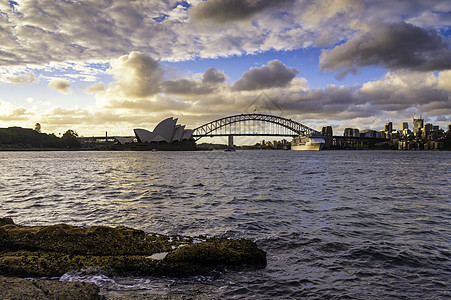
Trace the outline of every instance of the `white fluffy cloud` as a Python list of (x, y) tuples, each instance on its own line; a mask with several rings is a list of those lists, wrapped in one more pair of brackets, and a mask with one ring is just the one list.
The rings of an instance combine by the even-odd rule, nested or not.
[(19, 75), (11, 74), (0, 74), (0, 83), (8, 83), (21, 85), (30, 84), (36, 81), (34, 74), (35, 73), (29, 72), (28, 73), (18, 74)]
[(17, 122), (24, 121), (28, 119), (30, 115), (25, 108), (16, 106), (10, 103), (6, 102), (4, 102), (0, 100), (0, 121), (5, 122)]
[(160, 84), (162, 80), (163, 74), (158, 62), (150, 57), (138, 52), (132, 52), (128, 55), (122, 56), (111, 63), (111, 69), (108, 70), (108, 73), (112, 74), (117, 81), (110, 86), (114, 93), (124, 97), (136, 97), (140, 98), (154, 95), (160, 91)]

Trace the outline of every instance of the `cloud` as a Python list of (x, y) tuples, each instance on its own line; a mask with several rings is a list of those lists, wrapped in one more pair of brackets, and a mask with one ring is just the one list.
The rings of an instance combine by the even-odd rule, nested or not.
[(17, 75), (0, 74), (0, 82), (11, 83), (13, 84), (24, 85), (33, 83), (35, 80), (34, 73), (32, 72), (28, 72), (28, 73)]
[(438, 88), (446, 91), (451, 92), (451, 71), (443, 71), (438, 73), (438, 81), (437, 86)]
[[(247, 112), (250, 107), (264, 113), (268, 108), (267, 102), (255, 100), (263, 95), (270, 99), (278, 109), (277, 114), (300, 122), (318, 130), (325, 125), (333, 125), (338, 132), (345, 126), (351, 127), (380, 129), (389, 117), (396, 122), (410, 119), (412, 115), (421, 113), (431, 118), (451, 115), (451, 89), (449, 77), (450, 71), (432, 72), (415, 72), (407, 70), (392, 71), (377, 80), (371, 81), (359, 86), (343, 86), (331, 85), (321, 89), (310, 89), (307, 79), (296, 77), (298, 71), (277, 60), (270, 61), (263, 65), (244, 72), (239, 80), (233, 83), (227, 83), (227, 75), (221, 70), (210, 68), (202, 74), (195, 74), (190, 77), (178, 78), (173, 74), (178, 74), (177, 69), (172, 73), (151, 56), (138, 52), (132, 52), (111, 62), (111, 67), (106, 71), (113, 76), (113, 82), (97, 82), (85, 90), (93, 94), (97, 101), (96, 105), (88, 108), (80, 107), (65, 108), (34, 105), (28, 109), (3, 103), (0, 109), (0, 124), (11, 126), (11, 122), (28, 125), (39, 121), (48, 131), (63, 132), (69, 128), (73, 128), (83, 135), (98, 135), (107, 130), (109, 134), (122, 135), (133, 135), (132, 129), (139, 127), (150, 129), (163, 119), (172, 116), (179, 117), (180, 121), (193, 128), (216, 118)], [(102, 76), (106, 81), (111, 79)]]
[(55, 90), (64, 94), (68, 94), (70, 92), (70, 88), (71, 86), (70, 82), (64, 79), (54, 79), (50, 81), (48, 85), (50, 88)]
[[(243, 73), (241, 79), (231, 84), (226, 83), (227, 75), (222, 71), (213, 68), (209, 69), (203, 74), (196, 74), (191, 78), (187, 77), (179, 79), (167, 80), (159, 76), (159, 92), (143, 97), (137, 95), (121, 96), (117, 89), (118, 82), (113, 82), (104, 90), (102, 84), (96, 84), (96, 98), (104, 100), (99, 103), (99, 109), (119, 110), (128, 115), (142, 116), (146, 114), (151, 114), (158, 119), (166, 116), (181, 115), (199, 126), (205, 118), (211, 119), (214, 115), (222, 116), (244, 112), (251, 106), (262, 112), (266, 109), (265, 105), (254, 100), (262, 95), (262, 90), (279, 107), (284, 116), (295, 119), (313, 120), (329, 120), (335, 123), (354, 120), (364, 120), (375, 124), (377, 119), (383, 123), (387, 116), (410, 116), (415, 113), (433, 116), (451, 113), (450, 93), (448, 89), (448, 70), (437, 73), (428, 72), (396, 71), (388, 73), (378, 80), (368, 82), (360, 86), (349, 87), (330, 85), (323, 89), (310, 89), (306, 79), (294, 77), (299, 73), (295, 68), (290, 68), (276, 59), (262, 66), (253, 68)], [(150, 70), (158, 70), (159, 75), (165, 73), (161, 66), (150, 63)], [(135, 64), (130, 64), (131, 71), (120, 67), (122, 73), (133, 73)], [(141, 54), (141, 59), (146, 60)]]
[(419, 16), (411, 18), (407, 20), (408, 22), (417, 26), (424, 27), (433, 27), (437, 28), (446, 27), (450, 27), (451, 25), (451, 21), (450, 19), (449, 12), (451, 9), (451, 4), (447, 12), (427, 11), (422, 12)]
[(119, 95), (124, 97), (139, 98), (148, 97), (154, 95), (160, 91), (163, 78), (163, 70), (159, 67), (159, 62), (153, 59), (149, 56), (133, 50), (130, 54), (121, 56), (119, 59), (112, 61), (111, 66), (107, 73), (112, 74), (116, 80), (116, 82), (112, 83), (109, 88)]
[(255, 67), (244, 73), (240, 79), (233, 84), (232, 89), (237, 91), (241, 91), (258, 90), (277, 87), (282, 87), (287, 86), (290, 82), (299, 72), (294, 68), (289, 68), (278, 60), (271, 60), (268, 64), (261, 67)]
[(169, 81), (165, 81), (163, 84), (165, 92), (169, 94), (188, 95), (198, 95), (210, 93), (214, 90), (210, 85), (205, 85), (198, 81), (190, 79), (179, 79), (181, 80)]
[(168, 96), (164, 95), (165, 96), (157, 96), (148, 99), (132, 100), (117, 99), (111, 100), (104, 107), (108, 109), (119, 109), (123, 111), (128, 110), (130, 114), (139, 115), (147, 115), (150, 113), (154, 113), (174, 115), (174, 112), (187, 111), (191, 109), (192, 104), (188, 101), (178, 98)]
[[(214, 92), (224, 84), (227, 77), (223, 71), (213, 68), (209, 68), (203, 75), (202, 80), (191, 78), (185, 78), (170, 80), (164, 80), (165, 71), (160, 64), (160, 63), (149, 56), (140, 52), (134, 51), (117, 59), (112, 61), (110, 69), (105, 72), (112, 74), (115, 80), (106, 89), (104, 83), (97, 83), (88, 88), (86, 92), (95, 94), (99, 97), (104, 98), (102, 102), (108, 106), (112, 105), (116, 107), (121, 104), (129, 107), (133, 106), (132, 102), (141, 102), (140, 107), (144, 103), (151, 104), (143, 100), (154, 99), (158, 93), (164, 93), (170, 95), (189, 96), (202, 95)], [(156, 107), (154, 102), (153, 104), (146, 107)]]
[(195, 20), (213, 20), (214, 22), (221, 23), (243, 20), (247, 19), (264, 10), (270, 8), (276, 8), (293, 3), (295, 0), (280, 0), (276, 1), (270, 0), (209, 0), (211, 1), (202, 2), (193, 8), (192, 13)]
[(215, 69), (216, 68), (210, 68), (204, 73), (202, 81), (205, 84), (220, 84), (226, 81), (227, 77), (224, 73), (224, 71)]
[[(14, 10), (7, 4), (0, 6), (0, 35), (1, 39), (0, 66), (40, 66), (53, 62), (106, 62), (132, 51), (144, 53), (159, 61), (178, 61), (196, 58), (213, 58), (256, 53), (273, 49), (280, 51), (307, 48), (313, 45), (329, 47), (347, 40), (357, 32), (364, 29), (373, 17), (390, 22), (408, 21), (446, 29), (449, 23), (445, 19), (449, 10), (449, 1), (438, 0), (422, 1), (401, 0), (397, 1), (351, 0), (298, 1), (294, 0), (229, 0), (189, 1), (189, 5), (176, 1), (130, 1), (126, 0), (106, 1), (87, 0), (83, 1), (19, 1)], [(208, 20), (217, 23), (209, 27)], [(90, 76), (85, 80), (98, 81)], [(242, 20), (253, 22), (236, 22)]]
[(5, 122), (7, 122), (7, 124), (11, 124), (10, 122), (24, 121), (28, 120), (28, 119), (32, 114), (22, 107), (19, 107), (7, 102), (4, 102), (0, 100), (0, 121)]
[(99, 82), (92, 85), (86, 89), (86, 92), (89, 93), (93, 94), (105, 92), (106, 90), (105, 86), (103, 82)]
[(185, 78), (177, 80), (169, 80), (162, 83), (165, 92), (169, 94), (183, 95), (187, 96), (194, 95), (192, 96), (206, 94), (214, 92), (220, 85), (224, 83), (227, 77), (223, 71), (218, 70), (214, 68), (209, 68), (203, 75), (202, 80), (193, 79), (189, 78)]
[(432, 73), (400, 71), (386, 73), (380, 80), (364, 83), (360, 89), (360, 93), (362, 98), (385, 111), (401, 112), (414, 109), (417, 114), (425, 112), (430, 115), (451, 114), (451, 94), (440, 84), (440, 74), (437, 76)]
[(406, 69), (420, 71), (428, 71), (445, 70), (451, 68), (451, 50), (442, 38), (436, 32), (428, 30), (403, 22), (388, 24), (375, 24), (370, 31), (357, 34), (356, 36), (343, 44), (331, 50), (323, 50), (320, 59), (320, 66), (321, 70), (341, 70), (338, 76), (340, 78), (351, 72), (355, 73), (361, 67), (373, 65), (382, 66), (393, 70), (400, 69)]

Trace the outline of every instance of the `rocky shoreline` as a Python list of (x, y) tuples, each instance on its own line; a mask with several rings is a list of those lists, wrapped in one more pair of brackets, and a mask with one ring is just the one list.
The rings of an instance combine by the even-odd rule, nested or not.
[(5, 299), (22, 298), (19, 293), (35, 293), (30, 299), (103, 299), (97, 286), (89, 284), (40, 279), (27, 280), (22, 278), (58, 278), (68, 272), (95, 268), (111, 275), (161, 276), (182, 277), (207, 274), (214, 270), (226, 267), (239, 268), (245, 267), (262, 268), (266, 267), (266, 253), (257, 247), (254, 242), (244, 239), (211, 238), (201, 237), (167, 236), (124, 227), (95, 226), (84, 228), (63, 224), (44, 226), (24, 226), (15, 224), (11, 218), (0, 218), (0, 291), (6, 295)]

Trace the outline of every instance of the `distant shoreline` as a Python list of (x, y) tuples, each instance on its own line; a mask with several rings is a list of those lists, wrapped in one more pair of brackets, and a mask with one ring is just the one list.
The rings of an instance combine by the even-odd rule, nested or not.
[[(123, 149), (102, 149), (82, 148), (76, 149), (70, 148), (66, 149), (58, 148), (0, 148), (0, 152), (68, 152), (66, 151), (75, 152), (79, 151), (92, 152), (152, 152), (152, 150)], [(436, 152), (449, 151), (451, 150), (441, 149), (420, 150), (412, 149), (408, 150), (388, 149), (375, 149), (353, 148), (347, 149), (324, 149), (320, 152), (337, 151), (382, 151), (417, 152), (429, 152), (431, 151)], [(223, 149), (198, 149), (196, 150), (159, 150), (156, 152), (186, 152), (209, 151), (220, 151)], [(264, 151), (268, 150), (285, 151), (289, 151), (291, 150), (279, 149), (265, 149), (257, 148), (253, 149), (245, 148), (237, 148), (237, 150), (250, 151)]]

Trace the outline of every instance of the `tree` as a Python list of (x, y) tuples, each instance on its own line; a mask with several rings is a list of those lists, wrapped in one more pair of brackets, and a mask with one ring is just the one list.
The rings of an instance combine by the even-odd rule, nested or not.
[(63, 147), (68, 148), (80, 148), (81, 146), (81, 145), (77, 138), (78, 138), (78, 133), (77, 135), (76, 131), (69, 129), (63, 135), (61, 139), (62, 145)]
[(35, 126), (34, 130), (39, 133), (41, 133), (41, 127), (40, 123), (36, 123)]

